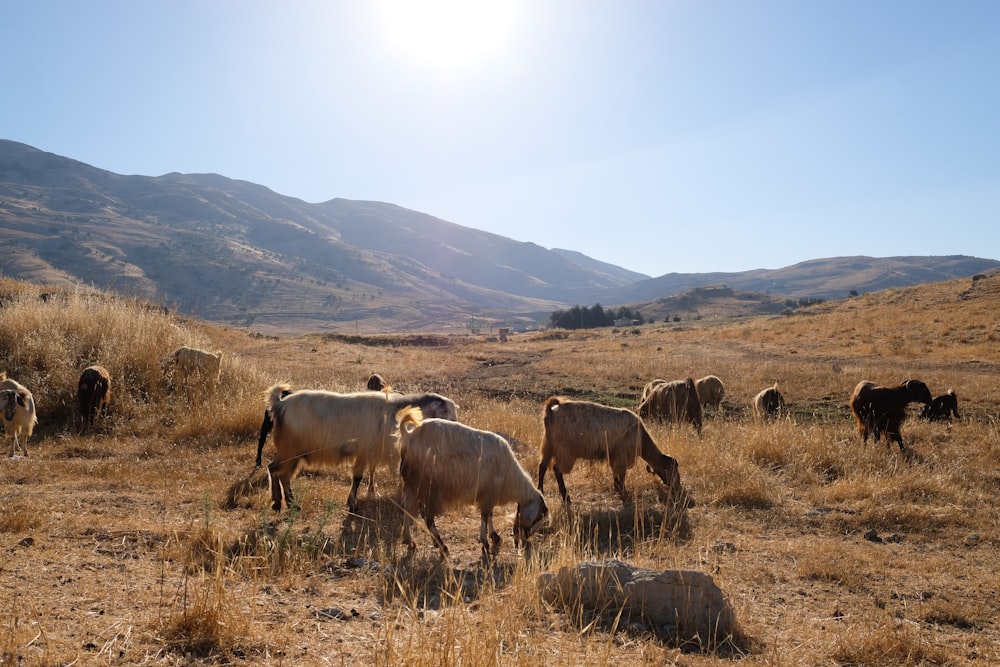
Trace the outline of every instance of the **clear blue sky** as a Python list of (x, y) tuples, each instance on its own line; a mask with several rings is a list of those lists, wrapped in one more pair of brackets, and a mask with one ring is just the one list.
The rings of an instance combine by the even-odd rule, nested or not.
[(649, 275), (776, 268), (820, 257), (963, 254), (1000, 259), (1000, 0), (514, 0), (504, 3), (366, 0), (136, 0), (102, 1), (5, 0), (0, 7), (0, 51), (4, 72), (0, 102), (0, 136), (120, 173), (212, 172), (257, 183), (312, 203), (337, 197), (391, 202), (467, 226), (542, 245), (566, 248)]

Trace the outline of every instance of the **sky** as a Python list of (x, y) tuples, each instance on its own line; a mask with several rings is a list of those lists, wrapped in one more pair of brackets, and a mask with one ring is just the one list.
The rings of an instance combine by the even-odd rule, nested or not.
[(1000, 2), (993, 0), (124, 0), (4, 0), (0, 7), (0, 136), (121, 174), (214, 173), (255, 183), (311, 203), (340, 198), (388, 202), (542, 247), (568, 249), (647, 275), (781, 268), (812, 259), (840, 256), (967, 255), (1000, 260)]

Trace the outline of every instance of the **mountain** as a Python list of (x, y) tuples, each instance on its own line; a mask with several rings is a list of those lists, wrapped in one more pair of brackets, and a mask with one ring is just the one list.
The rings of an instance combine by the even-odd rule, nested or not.
[(1000, 267), (1000, 261), (964, 256), (908, 256), (877, 258), (865, 256), (853, 256), (810, 260), (777, 270), (760, 269), (737, 273), (722, 273), (670, 274), (637, 282), (620, 288), (609, 289), (605, 298), (614, 303), (635, 303), (653, 300), (706, 286), (724, 285), (737, 290), (784, 297), (829, 299), (847, 296), (852, 292), (868, 292), (923, 283), (944, 281), (990, 271)]
[(0, 271), (8, 277), (57, 286), (93, 286), (135, 296), (213, 321), (268, 331), (356, 330), (362, 321), (366, 331), (412, 331), (466, 326), (471, 319), (527, 323), (546, 322), (551, 312), (578, 304), (651, 302), (694, 287), (716, 284), (775, 295), (821, 297), (977, 273), (998, 266), (1000, 262), (965, 257), (819, 260), (779, 270), (726, 274), (669, 274), (655, 279), (566, 250), (553, 250), (466, 227), (388, 203), (335, 199), (315, 205), (279, 194), (263, 186), (214, 174), (167, 174), (155, 177), (117, 174), (16, 142), (0, 140)]

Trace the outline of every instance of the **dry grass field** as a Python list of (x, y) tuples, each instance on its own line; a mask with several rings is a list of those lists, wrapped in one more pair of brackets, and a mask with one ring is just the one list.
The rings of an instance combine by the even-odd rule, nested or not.
[[(79, 293), (41, 300), (42, 288), (0, 280), (0, 368), (34, 391), (40, 420), (26, 457), (0, 461), (0, 665), (250, 664), (255, 665), (770, 665), (983, 665), (1000, 663), (1000, 436), (1000, 275), (869, 294), (784, 316), (644, 325), (636, 329), (525, 333), (500, 344), (471, 336), (267, 337), (184, 319), (126, 300)], [(632, 408), (645, 381), (717, 374), (727, 385), (721, 411), (709, 412), (701, 439), (690, 426), (648, 425), (660, 448), (677, 458), (691, 507), (664, 507), (656, 480), (639, 462), (625, 480), (635, 500), (627, 507), (613, 494), (607, 465), (581, 465), (565, 478), (574, 500), (572, 517), (561, 504), (552, 476), (546, 492), (551, 521), (535, 536), (530, 558), (515, 552), (509, 535), (514, 507), (498, 509), (495, 520), (505, 542), (493, 563), (480, 560), (478, 514), (472, 507), (447, 513), (436, 522), (453, 555), (442, 562), (425, 530), (417, 530), (418, 551), (409, 559), (400, 545), (399, 481), (393, 471), (379, 470), (373, 495), (362, 490), (358, 515), (346, 512), (349, 466), (301, 474), (293, 483), (299, 506), (276, 516), (264, 488), (227, 497), (261, 475), (252, 466), (266, 387), (281, 380), (303, 389), (361, 390), (370, 372), (379, 372), (401, 391), (436, 391), (457, 400), (461, 421), (509, 435), (520, 462), (535, 477), (544, 398), (559, 393)], [(710, 574), (735, 608), (740, 633), (709, 648), (677, 644), (636, 619), (565, 614), (539, 600), (538, 576), (578, 562), (614, 558), (649, 569), (690, 568)], [(963, 420), (934, 424), (916, 418), (916, 405), (902, 428), (909, 456), (883, 443), (861, 444), (846, 404), (859, 379), (892, 385), (910, 377), (924, 380), (935, 394), (956, 390)], [(224, 352), (220, 386), (202, 391), (163, 376), (160, 359), (182, 343)], [(113, 374), (111, 414), (92, 429), (82, 429), (74, 406), (78, 373), (91, 363), (103, 363)], [(776, 381), (790, 404), (787, 416), (757, 425), (749, 416), (750, 397)]]

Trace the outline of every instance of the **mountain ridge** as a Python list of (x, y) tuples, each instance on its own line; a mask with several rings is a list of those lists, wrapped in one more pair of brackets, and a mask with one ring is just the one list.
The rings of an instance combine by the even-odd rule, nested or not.
[(1000, 266), (999, 261), (959, 256), (940, 258), (857, 258), (813, 260), (782, 269), (732, 273), (678, 274), (650, 277), (564, 249), (552, 249), (464, 226), (389, 203), (335, 198), (314, 205), (273, 191), (265, 186), (216, 174), (122, 175), (12, 141), (0, 140), (0, 247), (4, 258), (1, 272), (8, 277), (62, 286), (91, 285), (164, 304), (211, 321), (272, 331), (364, 329), (391, 332), (462, 327), (472, 318), (528, 324), (545, 322), (553, 311), (579, 304), (623, 305), (654, 301), (700, 286), (723, 283), (735, 289), (791, 297), (832, 298), (881, 286), (900, 286), (976, 273)]

